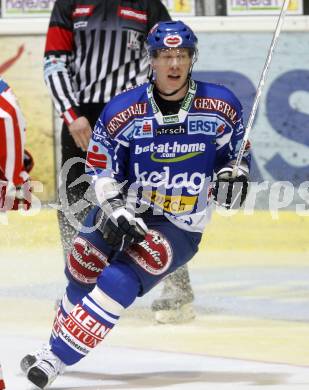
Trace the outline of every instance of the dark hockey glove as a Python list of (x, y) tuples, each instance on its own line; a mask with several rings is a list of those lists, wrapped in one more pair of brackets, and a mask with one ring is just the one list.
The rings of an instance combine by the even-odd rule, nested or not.
[[(12, 206), (12, 210), (17, 210), (21, 208), (25, 210), (29, 210), (31, 207), (32, 197), (31, 193), (32, 193), (31, 179), (30, 177), (21, 185), (16, 187), (16, 192), (14, 201)], [(32, 156), (26, 149), (24, 152), (24, 156), (23, 161), (24, 169), (28, 174), (32, 170), (34, 165), (34, 161)]]
[(25, 170), (28, 174), (32, 170), (34, 165), (34, 161), (32, 156), (26, 149), (24, 152), (24, 157), (23, 162)]
[(32, 196), (32, 188), (30, 178), (22, 185), (16, 187), (16, 193), (14, 202), (12, 210), (17, 210), (21, 208), (25, 210), (29, 210), (31, 208)]
[(104, 202), (97, 215), (97, 222), (99, 222), (99, 229), (102, 233), (105, 240), (114, 250), (124, 250), (132, 244), (141, 242), (144, 238), (148, 230), (146, 225), (141, 218), (136, 218), (125, 208), (125, 204), (121, 195), (117, 195), (117, 196)]
[(217, 204), (228, 209), (235, 209), (241, 207), (245, 200), (247, 195), (248, 189), (248, 185), (249, 171), (247, 163), (243, 161), (238, 169), (237, 175), (234, 179), (232, 176), (234, 162), (231, 162), (226, 166), (220, 169), (217, 173), (217, 177), (213, 191), (214, 200)]

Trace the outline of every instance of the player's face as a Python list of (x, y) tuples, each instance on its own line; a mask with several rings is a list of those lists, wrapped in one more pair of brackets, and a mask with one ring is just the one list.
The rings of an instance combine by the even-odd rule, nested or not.
[(153, 58), (152, 63), (153, 69), (156, 75), (155, 78), (155, 82), (158, 88), (163, 92), (168, 93), (176, 90), (182, 86), (187, 78), (190, 68), (192, 64), (192, 58), (189, 53), (189, 49), (183, 48), (177, 49), (176, 47), (171, 49), (164, 49), (158, 51), (157, 57)]

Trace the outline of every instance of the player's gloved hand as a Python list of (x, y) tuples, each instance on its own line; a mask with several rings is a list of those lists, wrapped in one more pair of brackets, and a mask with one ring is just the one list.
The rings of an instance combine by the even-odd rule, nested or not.
[(248, 190), (248, 186), (249, 170), (247, 163), (244, 161), (242, 161), (239, 167), (236, 175), (233, 179), (232, 175), (233, 167), (236, 161), (232, 161), (217, 172), (217, 177), (213, 191), (214, 201), (219, 205), (224, 207), (228, 209), (232, 208), (235, 209), (241, 207), (246, 198)]
[(31, 198), (32, 188), (30, 178), (24, 182), (21, 186), (17, 186), (16, 189), (16, 193), (12, 210), (17, 210), (21, 207), (25, 210), (29, 210), (31, 207)]
[(30, 179), (28, 179), (21, 185), (15, 187), (13, 184), (6, 182), (7, 183), (1, 182), (0, 205), (0, 211), (18, 210), (20, 208), (24, 210), (29, 210), (31, 206), (31, 193), (32, 191)]
[(142, 241), (147, 233), (148, 229), (142, 218), (136, 218), (126, 209), (124, 201), (120, 194), (115, 197), (110, 199), (109, 199), (103, 203), (100, 210), (97, 215), (97, 222), (100, 217), (100, 224), (99, 229), (102, 233), (105, 240), (114, 250), (124, 250), (132, 244), (137, 243)]
[[(15, 198), (11, 210), (19, 210), (17, 209), (22, 208), (25, 210), (29, 210), (31, 207), (31, 195), (32, 191), (31, 180), (29, 176), (28, 178), (23, 184), (16, 187)], [(28, 173), (30, 173), (33, 168), (34, 164), (34, 161), (32, 156), (29, 151), (25, 150), (24, 152), (24, 156), (23, 160), (24, 170)]]

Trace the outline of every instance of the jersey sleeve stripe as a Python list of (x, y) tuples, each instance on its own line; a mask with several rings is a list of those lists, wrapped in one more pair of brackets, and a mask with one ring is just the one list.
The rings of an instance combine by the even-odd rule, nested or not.
[[(58, 88), (56, 88), (54, 80), (52, 75), (51, 75), (47, 77), (46, 81), (52, 93), (52, 94), (56, 108), (58, 111), (63, 112), (66, 110), (64, 104), (59, 96), (58, 92)], [(60, 87), (59, 79), (57, 78), (56, 77), (56, 82), (58, 87)]]
[(23, 161), (22, 157), (23, 149), (21, 133), (24, 129), (19, 127), (20, 126), (16, 112), (15, 107), (8, 102), (3, 96), (0, 96), (0, 104), (3, 109), (11, 115), (13, 121), (7, 120), (5, 122), (5, 128), (6, 138), (7, 152), (9, 149), (10, 153), (7, 155), (7, 159), (5, 171), (5, 175), (8, 175), (7, 179), (12, 180), (15, 185), (21, 184), (24, 181), (20, 178), (20, 174), (23, 168)]
[(61, 51), (65, 51), (69, 52), (73, 51), (73, 35), (72, 31), (70, 31), (61, 27), (55, 26), (51, 27), (49, 27), (47, 34), (45, 50), (45, 54), (49, 52)]

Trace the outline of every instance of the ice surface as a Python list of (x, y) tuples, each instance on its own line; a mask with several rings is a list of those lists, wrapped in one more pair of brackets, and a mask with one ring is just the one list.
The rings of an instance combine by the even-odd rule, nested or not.
[[(309, 385), (309, 368), (288, 365), (270, 364), (234, 359), (225, 359), (196, 354), (174, 353), (139, 349), (112, 347), (107, 347), (102, 345), (85, 359), (73, 367), (68, 367), (64, 375), (59, 377), (53, 384), (51, 388), (55, 390), (141, 390), (159, 389), (166, 390), (243, 389), (257, 388), (277, 390), (291, 390), (305, 388)], [(22, 374), (19, 368), (19, 361), (25, 354), (39, 346), (42, 340), (15, 336), (13, 337), (0, 337), (4, 374), (8, 390), (29, 390), (33, 388)]]

